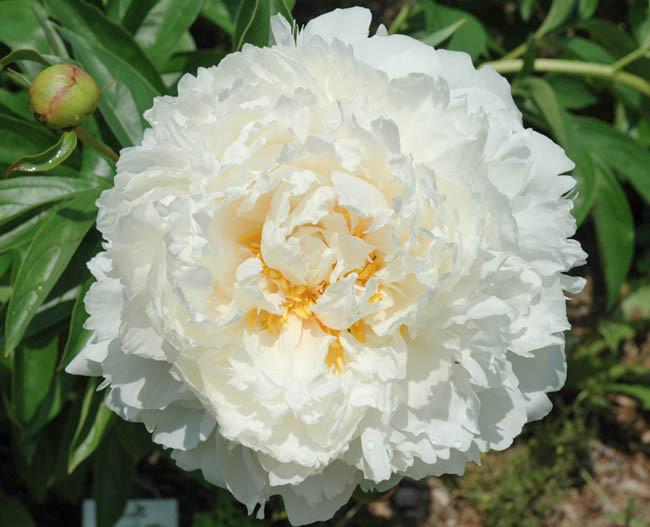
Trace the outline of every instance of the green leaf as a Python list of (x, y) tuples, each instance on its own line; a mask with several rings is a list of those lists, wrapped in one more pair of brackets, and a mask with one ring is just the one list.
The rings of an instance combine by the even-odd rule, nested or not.
[(467, 21), (467, 18), (461, 18), (446, 27), (432, 33), (419, 39), (424, 43), (430, 45), (434, 47), (443, 42), (454, 35), (459, 28)]
[(29, 512), (19, 500), (0, 491), (0, 525), (16, 527), (37, 527)]
[(2, 6), (3, 22), (0, 26), (0, 42), (5, 43), (9, 48), (26, 47), (33, 47), (35, 43), (38, 50), (46, 51), (47, 47), (47, 43), (45, 37), (31, 8), (32, 1), (26, 0), (14, 0), (12, 1), (2, 1)]
[[(2, 1), (2, 14), (0, 26), (0, 41), (13, 50), (24, 48), (32, 49), (42, 54), (52, 53), (46, 34), (33, 9), (37, 2), (30, 0)], [(22, 71), (31, 77), (36, 75), (43, 67), (27, 62), (20, 64)]]
[(55, 18), (67, 29), (85, 40), (94, 48), (100, 48), (119, 57), (133, 69), (139, 72), (158, 92), (163, 93), (165, 88), (156, 70), (142, 50), (137, 45), (129, 33), (109, 19), (97, 8), (84, 2), (69, 0), (45, 0), (45, 4)]
[(36, 176), (27, 176), (19, 178), (0, 180), (0, 226), (4, 225), (14, 219), (39, 206), (69, 198), (95, 187), (90, 181), (82, 179)]
[(22, 220), (15, 225), (10, 225), (5, 232), (0, 233), (0, 254), (16, 250), (32, 241), (36, 234), (48, 217), (55, 213), (57, 205), (47, 210), (41, 210), (26, 220)]
[(12, 373), (13, 411), (14, 415), (19, 422), (25, 423), (33, 417), (40, 404), (48, 393), (50, 384), (54, 374), (58, 351), (58, 338), (56, 337), (43, 344), (36, 346), (26, 346), (14, 355), (14, 365)]
[(631, 129), (631, 134), (638, 142), (642, 147), (646, 148), (650, 148), (650, 119), (645, 117), (641, 117), (637, 122)]
[(236, 1), (218, 0), (206, 0), (201, 11), (201, 15), (216, 25), (228, 34), (232, 36), (235, 30), (235, 16), (237, 5)]
[[(4, 74), (15, 84), (23, 88), (28, 89), (31, 87), (31, 82), (27, 76), (20, 72), (10, 68)], [(21, 68), (25, 69), (23, 68), (30, 63), (23, 63)]]
[[(605, 372), (600, 372), (607, 377), (618, 380), (624, 378), (629, 381), (633, 377), (646, 377), (650, 375), (650, 368), (640, 363), (615, 363)], [(631, 331), (631, 335), (627, 340), (635, 338), (636, 333), (633, 328)]]
[(137, 1), (131, 1), (121, 19), (121, 26), (133, 35), (140, 27), (148, 13), (156, 4), (158, 0), (139, 0)]
[(55, 374), (50, 384), (49, 389), (47, 394), (39, 406), (37, 411), (33, 418), (25, 426), (22, 431), (23, 437), (30, 441), (33, 438), (50, 422), (59, 414), (63, 407), (69, 394), (74, 378), (69, 375), (57, 375)]
[(82, 326), (88, 317), (84, 304), (84, 298), (92, 282), (92, 278), (87, 278), (82, 284), (73, 308), (70, 324), (68, 336), (63, 354), (58, 369), (64, 369), (76, 355), (81, 351), (88, 341), (92, 333)]
[(71, 445), (71, 450), (69, 456), (69, 461), (68, 472), (71, 473), (97, 449), (114, 421), (115, 415), (107, 406), (102, 403), (91, 413), (92, 421), (89, 429), (78, 436), (76, 434)]
[(598, 7), (599, 0), (580, 0), (579, 3), (578, 11), (580, 18), (584, 20), (592, 17)]
[[(3, 172), (18, 158), (44, 150), (56, 142), (57, 136), (45, 127), (34, 122), (29, 122), (8, 114), (0, 114), (0, 168)], [(55, 168), (51, 175), (71, 177), (76, 176), (76, 172), (69, 167), (79, 167), (79, 159), (76, 153), (67, 159), (65, 164)]]
[(624, 299), (621, 305), (623, 315), (625, 320), (630, 321), (644, 319), (650, 319), (650, 285), (645, 285), (634, 291)]
[[(78, 506), (88, 494), (88, 485), (89, 475), (92, 469), (91, 464), (84, 464), (72, 473), (68, 475), (64, 469), (65, 459), (62, 458), (67, 458), (67, 452), (65, 448), (59, 450), (59, 456), (57, 460), (56, 477), (51, 489), (54, 495), (63, 502), (67, 504)], [(63, 436), (61, 445), (67, 445), (69, 441), (67, 437)], [(157, 526), (150, 525), (147, 527), (160, 527), (159, 523)]]
[(548, 77), (547, 80), (553, 89), (561, 106), (567, 109), (582, 109), (593, 105), (598, 102), (598, 98), (592, 93), (587, 85), (582, 79), (567, 75), (554, 75)]
[(13, 260), (13, 256), (9, 254), (3, 254), (1, 255), (0, 256), (0, 278), (4, 277), (4, 276), (10, 268)]
[(580, 23), (579, 27), (586, 29), (589, 33), (591, 40), (605, 48), (609, 53), (618, 58), (636, 49), (636, 43), (633, 38), (629, 35), (616, 24), (608, 20), (596, 18)]
[(536, 4), (536, 0), (519, 0), (519, 9), (521, 16), (524, 21), (528, 22), (531, 16), (533, 10)]
[(97, 392), (97, 380), (89, 379), (82, 404), (81, 411), (73, 437), (70, 443), (67, 472), (71, 473), (97, 449), (109, 429), (115, 414), (102, 402), (105, 395), (103, 391)]
[[(615, 321), (608, 320), (600, 323), (598, 327), (598, 332), (602, 335), (610, 350), (616, 352), (621, 344), (625, 341), (634, 338), (636, 333), (632, 327), (628, 324)], [(615, 366), (624, 366), (619, 364), (618, 364)]]
[(574, 9), (575, 5), (575, 0), (554, 0), (545, 19), (535, 33), (536, 37), (540, 38), (558, 28), (568, 20)]
[(603, 271), (607, 287), (608, 299), (608, 307), (612, 306), (619, 296), (620, 288), (626, 277), (631, 264), (634, 250), (634, 224), (632, 214), (625, 193), (610, 171), (601, 165), (598, 169), (600, 173), (598, 189), (598, 193), (592, 213)]
[(296, 0), (242, 0), (236, 17), (234, 36), (234, 46), (235, 50), (240, 50), (244, 43), (250, 43), (260, 47), (269, 45), (271, 35), (270, 28), (270, 17), (279, 13), (291, 22), (292, 18), (291, 11)]
[(108, 87), (103, 91), (99, 106), (100, 111), (114, 135), (123, 146), (137, 145), (141, 140), (145, 124), (142, 114), (152, 106), (153, 100), (160, 93), (140, 73), (118, 53), (80, 37), (72, 31), (61, 29), (62, 36), (72, 45), (75, 55), (89, 74), (93, 76), (98, 83)]
[(576, 117), (574, 123), (576, 134), (583, 138), (585, 143), (591, 145), (593, 151), (602, 153), (602, 162), (615, 171), (619, 178), (630, 183), (634, 189), (650, 204), (650, 174), (647, 169), (650, 165), (650, 152), (644, 148), (633, 138), (626, 135), (612, 126), (596, 119), (585, 117)]
[(0, 286), (0, 303), (4, 304), (4, 303), (8, 301), (11, 296), (13, 289), (11, 286)]
[(630, 26), (638, 44), (642, 46), (650, 44), (650, 5), (642, 1), (637, 1), (630, 7), (628, 19)]
[(57, 455), (60, 446), (61, 434), (61, 423), (55, 420), (39, 435), (29, 441), (25, 441), (21, 436), (14, 437), (14, 461), (18, 474), (36, 500), (42, 502), (45, 498), (48, 489), (54, 481)]
[(563, 47), (567, 50), (576, 58), (589, 62), (593, 62), (607, 64), (613, 63), (615, 59), (609, 52), (600, 45), (590, 40), (579, 37), (572, 37), (567, 39)]
[(48, 66), (57, 61), (56, 60), (52, 61), (52, 57), (45, 57), (33, 49), (17, 49), (0, 58), (0, 70), (4, 69), (7, 65), (17, 61), (29, 61), (36, 62), (44, 66)]
[(53, 24), (49, 19), (49, 13), (39, 2), (33, 2), (31, 5), (33, 12), (39, 24), (43, 30), (51, 53), (55, 56), (65, 61), (69, 61), (69, 55), (64, 43), (56, 31)]
[(27, 176), (5, 180), (0, 180), (0, 226), (39, 206), (72, 197), (80, 193), (91, 189), (95, 187), (91, 181), (74, 178), (67, 178), (40, 176)]
[(67, 203), (46, 221), (36, 235), (18, 272), (14, 286), (14, 291), (7, 310), (5, 336), (6, 340), (5, 345), (7, 351), (11, 351), (17, 346), (34, 315), (56, 283), (86, 234), (95, 222), (96, 214), (95, 201), (101, 191), (92, 190), (84, 193)]
[[(133, 0), (107, 0), (106, 5), (104, 10), (107, 16), (113, 21), (117, 23), (121, 23), (126, 15), (131, 4), (134, 3)], [(148, 0), (145, 3), (149, 4)]]
[(77, 137), (74, 131), (65, 131), (61, 135), (58, 141), (52, 146), (37, 154), (22, 157), (8, 168), (5, 172), (5, 178), (16, 172), (36, 173), (37, 172), (46, 172), (55, 168), (65, 161), (75, 150), (77, 143)]
[(150, 434), (142, 423), (123, 421), (118, 421), (115, 432), (123, 448), (129, 455), (136, 464), (145, 456), (152, 451), (155, 447)]
[(554, 134), (562, 145), (568, 144), (569, 133), (565, 113), (560, 104), (550, 84), (543, 79), (536, 77), (527, 77), (516, 84), (528, 89), (533, 100), (550, 126)]
[(197, 17), (201, 8), (202, 0), (159, 0), (147, 14), (135, 35), (135, 39), (155, 66), (160, 69), (172, 55), (181, 39)]
[(87, 264), (101, 249), (101, 235), (96, 229), (92, 229), (88, 236), (85, 237), (82, 243), (75, 253), (60, 279), (49, 295), (48, 305), (52, 304), (52, 299), (62, 298), (70, 302), (70, 315), (77, 299), (82, 282), (89, 274)]
[[(174, 53), (188, 52), (197, 51), (197, 45), (193, 37), (188, 28), (188, 30), (184, 32), (175, 49)], [(207, 51), (212, 51), (211, 49)], [(218, 53), (218, 49), (216, 52)]]
[(14, 114), (14, 116), (19, 118), (34, 122), (34, 118), (29, 106), (27, 89), (14, 92), (0, 87), (0, 112), (9, 112)]
[(195, 51), (175, 53), (169, 60), (162, 69), (162, 73), (187, 73), (185, 72), (195, 73), (199, 67), (209, 67), (218, 64), (225, 55), (225, 52), (221, 51), (196, 50)]
[(23, 336), (23, 340), (33, 337), (52, 329), (57, 327), (61, 322), (70, 317), (74, 302), (66, 299), (62, 296), (40, 307), (28, 326)]
[(488, 38), (487, 33), (479, 20), (471, 14), (462, 10), (445, 6), (438, 3), (432, 0), (424, 0), (423, 5), (425, 16), (425, 23), (427, 31), (436, 32), (444, 29), (448, 27), (452, 24), (460, 20), (465, 19), (465, 23), (459, 28), (455, 32), (448, 43), (447, 48), (451, 50), (458, 50), (467, 52), (475, 60), (479, 57), (487, 54), (487, 46)]
[(131, 492), (131, 485), (136, 471), (132, 459), (121, 447), (113, 430), (101, 444), (94, 458), (95, 463), (93, 489), (96, 502), (97, 527), (112, 527), (122, 514)]
[(608, 392), (618, 393), (630, 396), (639, 400), (643, 409), (646, 410), (650, 410), (650, 387), (642, 385), (629, 384), (625, 383), (608, 383), (602, 386), (602, 390)]

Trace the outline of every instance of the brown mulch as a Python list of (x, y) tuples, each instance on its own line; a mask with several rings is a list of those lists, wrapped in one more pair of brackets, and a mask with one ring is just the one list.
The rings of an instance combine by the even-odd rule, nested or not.
[(624, 453), (594, 440), (591, 454), (592, 462), (592, 474), (586, 478), (587, 484), (580, 488), (571, 489), (564, 500), (556, 506), (552, 515), (544, 523), (550, 527), (574, 527), (578, 526), (605, 527), (632, 525), (647, 525), (647, 521), (650, 517), (650, 459), (641, 452)]
[[(582, 487), (568, 490), (563, 500), (556, 505), (551, 514), (540, 523), (546, 527), (603, 527), (628, 526), (633, 527), (650, 525), (650, 459), (642, 452), (626, 453), (605, 445), (598, 441), (593, 441), (591, 451), (591, 472), (583, 471), (582, 475), (586, 482)], [(390, 499), (371, 503), (363, 516), (372, 518), (371, 525), (415, 525), (419, 527), (491, 527), (482, 522), (479, 513), (472, 503), (450, 489), (439, 478), (429, 478), (425, 482), (402, 484)]]

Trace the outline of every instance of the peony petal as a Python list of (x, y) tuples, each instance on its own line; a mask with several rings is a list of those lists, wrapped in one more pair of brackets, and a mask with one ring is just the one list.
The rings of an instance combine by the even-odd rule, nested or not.
[(280, 15), (270, 20), (275, 46), (260, 48), (250, 45), (178, 81), (177, 95), (158, 97), (144, 117), (150, 124), (140, 145), (122, 150), (113, 187), (100, 195), (97, 226), (104, 238), (103, 251), (88, 264), (96, 280), (85, 298), (91, 339), (66, 369), (74, 374), (102, 376), (107, 406), (125, 420), (143, 422), (155, 441), (169, 449), (181, 469), (200, 470), (209, 482), (226, 488), (254, 514), (263, 518), (265, 502), (275, 493), (283, 497), (290, 522), (296, 525), (329, 520), (356, 488), (385, 490), (401, 479), (463, 473), (468, 460), (479, 464), (483, 451), (507, 448), (528, 421), (542, 418), (552, 407), (547, 394), (565, 383), (564, 331), (568, 329), (565, 292), (579, 292), (585, 280), (565, 274), (585, 261), (572, 215), (573, 165), (562, 148), (524, 126), (507, 81), (488, 65), (477, 70), (466, 53), (435, 49), (409, 36), (389, 35), (383, 26), (369, 38), (370, 10), (358, 8), (333, 11), (309, 22), (294, 38), (294, 28)]
[(303, 46), (309, 44), (312, 39), (317, 36), (330, 43), (334, 38), (347, 44), (351, 44), (364, 39), (368, 36), (372, 13), (367, 9), (359, 7), (353, 7), (346, 9), (336, 9), (330, 12), (310, 20), (300, 33), (298, 37), (298, 45)]

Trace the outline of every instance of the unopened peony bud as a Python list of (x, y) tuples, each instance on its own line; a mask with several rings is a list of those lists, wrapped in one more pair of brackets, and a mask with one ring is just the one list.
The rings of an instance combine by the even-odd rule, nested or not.
[(60, 64), (46, 68), (36, 78), (29, 91), (29, 100), (31, 109), (39, 120), (51, 128), (60, 129), (70, 128), (76, 126), (85, 118), (91, 115), (95, 110), (99, 101), (100, 93), (98, 86), (92, 77), (82, 69), (72, 64)]

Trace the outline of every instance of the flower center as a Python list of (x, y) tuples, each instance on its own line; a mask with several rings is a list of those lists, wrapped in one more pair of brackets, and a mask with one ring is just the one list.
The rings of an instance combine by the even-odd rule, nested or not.
[[(311, 308), (330, 285), (326, 279), (316, 287), (303, 284), (293, 284), (286, 279), (281, 272), (268, 266), (263, 257), (261, 247), (261, 228), (242, 237), (238, 241), (249, 249), (262, 263), (264, 276), (267, 278), (272, 289), (283, 294), (282, 314), (271, 313), (262, 309), (252, 309), (246, 316), (248, 327), (252, 329), (266, 330), (275, 335), (279, 334), (291, 315), (294, 315), (305, 321), (313, 320), (324, 332), (336, 338), (330, 344), (325, 360), (326, 366), (339, 375), (344, 371), (346, 360), (344, 349), (340, 339), (341, 330), (333, 329), (327, 326), (312, 312)], [(344, 276), (357, 272), (357, 282), (364, 287), (372, 276), (383, 267), (383, 258), (374, 250), (369, 256), (362, 268), (347, 271)], [(353, 236), (363, 237), (365, 229), (370, 225), (371, 221), (361, 218), (353, 230), (349, 211), (341, 207), (336, 207), (335, 211), (343, 215)], [(346, 329), (360, 342), (366, 342), (368, 326), (363, 320), (359, 320)], [(370, 304), (382, 300), (383, 294), (379, 290), (370, 299)]]

